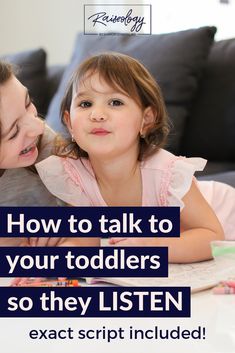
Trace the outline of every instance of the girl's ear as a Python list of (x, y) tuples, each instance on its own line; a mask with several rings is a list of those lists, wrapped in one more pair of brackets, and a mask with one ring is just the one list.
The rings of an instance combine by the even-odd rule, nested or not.
[(141, 125), (140, 134), (141, 136), (145, 136), (147, 132), (154, 124), (156, 120), (156, 114), (153, 109), (152, 107), (147, 107), (144, 111), (143, 116), (142, 127)]
[(63, 120), (67, 127), (70, 133), (72, 133), (72, 129), (71, 125), (70, 116), (69, 112), (66, 110), (64, 111)]

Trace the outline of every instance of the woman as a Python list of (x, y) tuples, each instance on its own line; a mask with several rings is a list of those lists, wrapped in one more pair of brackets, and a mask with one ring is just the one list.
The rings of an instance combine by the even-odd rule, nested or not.
[[(38, 115), (36, 108), (32, 102), (28, 90), (16, 79), (12, 66), (8, 63), (0, 62), (0, 206), (58, 206), (58, 199), (51, 195), (41, 181), (33, 165), (37, 162), (51, 155), (52, 151), (52, 141), (54, 140), (55, 134), (43, 121)], [(32, 245), (57, 245), (60, 238), (32, 238), (26, 243)], [(24, 238), (0, 238), (0, 246), (11, 246), (26, 245)]]

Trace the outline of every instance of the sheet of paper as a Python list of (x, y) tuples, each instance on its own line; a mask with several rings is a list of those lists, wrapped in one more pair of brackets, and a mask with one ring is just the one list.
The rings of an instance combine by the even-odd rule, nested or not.
[(0, 278), (0, 287), (9, 286), (13, 278)]
[(219, 281), (224, 280), (231, 276), (235, 276), (234, 268), (228, 265), (225, 259), (223, 266), (219, 265), (215, 260), (211, 260), (202, 262), (190, 264), (169, 264), (169, 276), (166, 278), (99, 278), (93, 279), (91, 283), (97, 283), (97, 281), (107, 281), (107, 282), (123, 286), (138, 286), (142, 287), (149, 286), (190, 286), (193, 293), (202, 290), (207, 289), (216, 285)]

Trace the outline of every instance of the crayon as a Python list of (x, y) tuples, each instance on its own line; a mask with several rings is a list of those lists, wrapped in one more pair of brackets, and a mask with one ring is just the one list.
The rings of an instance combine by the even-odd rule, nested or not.
[(52, 281), (36, 282), (33, 282), (22, 284), (17, 285), (20, 287), (78, 287), (79, 285), (79, 281), (77, 280), (69, 280), (59, 281), (61, 280), (55, 281), (56, 280)]
[(235, 288), (235, 280), (228, 280), (220, 282), (222, 285), (227, 286), (233, 288)]
[(235, 288), (223, 286), (219, 286), (214, 288), (213, 289), (213, 294), (219, 294), (217, 295), (228, 294), (235, 294)]

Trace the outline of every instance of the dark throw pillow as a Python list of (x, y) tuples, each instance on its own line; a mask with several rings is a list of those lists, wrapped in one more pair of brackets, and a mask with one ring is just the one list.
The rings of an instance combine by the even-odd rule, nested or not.
[(61, 132), (65, 131), (63, 126), (59, 120), (59, 109), (60, 103), (64, 94), (66, 85), (72, 73), (83, 60), (92, 55), (106, 51), (115, 51), (130, 55), (141, 61), (150, 71), (159, 84), (162, 89), (169, 115), (173, 124), (173, 128), (169, 138), (169, 149), (176, 153), (178, 152), (187, 116), (188, 116), (192, 101), (196, 93), (201, 72), (203, 68), (216, 31), (215, 27), (202, 27), (204, 28), (194, 29), (173, 33), (157, 35), (141, 36), (119, 35), (91, 36), (79, 34), (77, 38), (73, 55), (70, 63), (67, 67), (58, 90), (51, 103), (47, 117), (48, 124), (57, 131)]
[(186, 132), (182, 148), (183, 151), (192, 156), (200, 156), (213, 161), (235, 161), (235, 39), (229, 39), (215, 42), (208, 57), (208, 61), (198, 94), (195, 100), (190, 118), (187, 122), (186, 128)]

